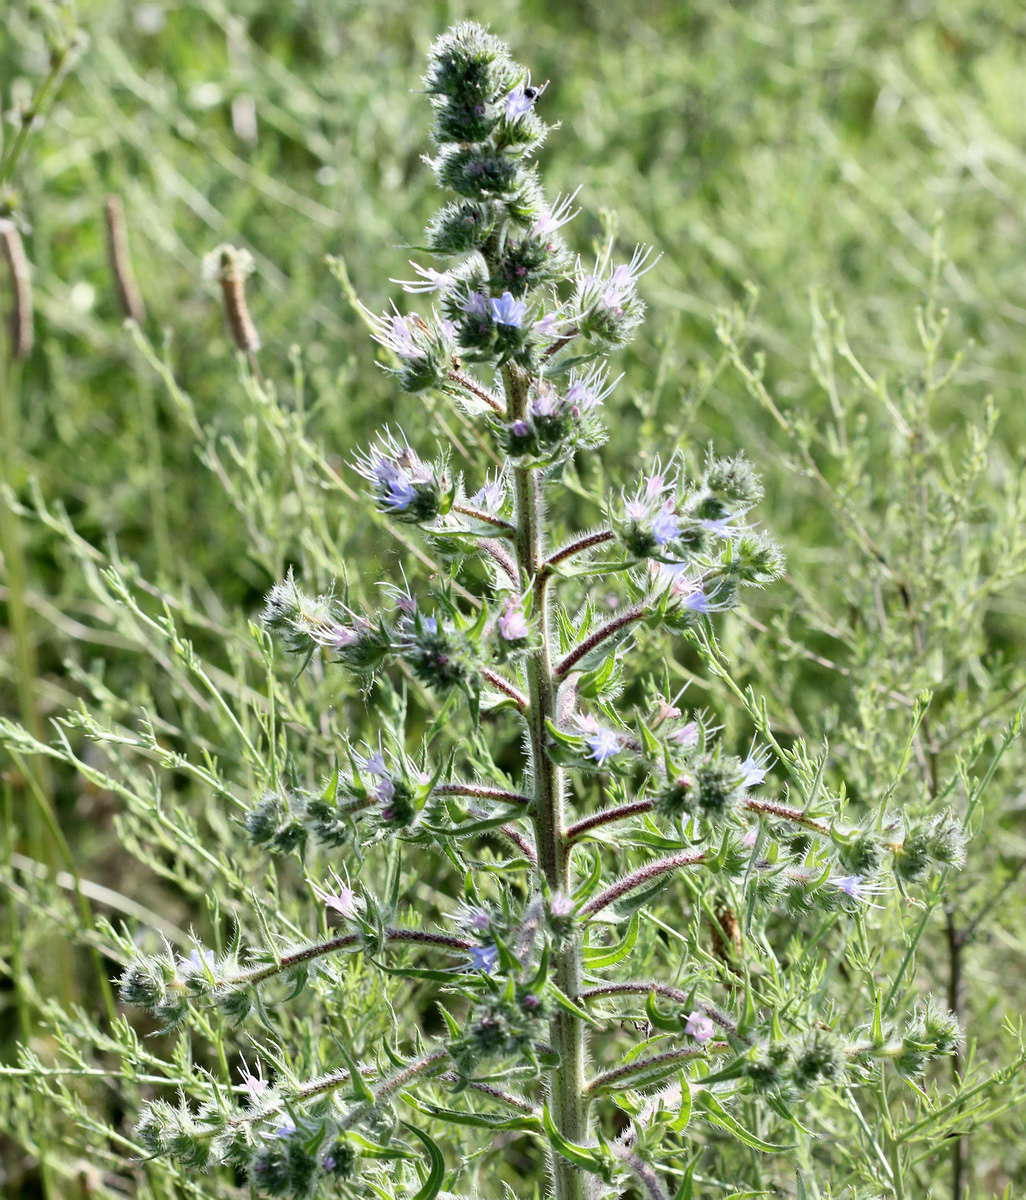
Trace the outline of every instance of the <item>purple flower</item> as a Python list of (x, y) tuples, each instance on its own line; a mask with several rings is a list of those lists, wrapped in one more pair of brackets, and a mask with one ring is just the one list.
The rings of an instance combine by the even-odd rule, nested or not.
[(551, 416), (557, 411), (559, 400), (558, 396), (552, 389), (546, 389), (533, 396), (531, 404), (531, 411), (534, 416), (538, 417)]
[(314, 631), (313, 635), (317, 641), (323, 645), (338, 649), (342, 649), (352, 645), (360, 640), (360, 634), (356, 629), (346, 626), (334, 624), (326, 629)]
[(499, 631), (503, 639), (507, 641), (520, 641), (526, 639), (529, 634), (529, 628), (522, 608), (512, 600), (508, 600), (505, 613), (498, 620)]
[(268, 1081), (263, 1078), (261, 1065), (258, 1059), (256, 1063), (256, 1073), (251, 1072), (247, 1063), (243, 1057), (241, 1071), (242, 1081), (241, 1085), (249, 1097), (250, 1103), (255, 1105), (269, 1085)]
[(490, 928), (491, 916), (487, 910), (478, 907), (472, 909), (469, 914), (468, 925), (474, 930), (478, 932), (485, 932)]
[(521, 438), (526, 437), (530, 432), (530, 426), (527, 421), (520, 419), (513, 422), (510, 428), (514, 436)]
[(498, 961), (499, 954), (497, 946), (492, 945), (472, 947), (469, 953), (469, 965), (475, 970), (488, 974), (492, 973)]
[(499, 299), (493, 298), (489, 299), (489, 307), (492, 318), (497, 324), (518, 328), (522, 325), (526, 312), (526, 303), (515, 299), (509, 291), (504, 291)]
[(630, 298), (640, 277), (658, 262), (658, 257), (650, 263), (651, 249), (637, 246), (629, 264), (621, 264), (617, 266), (603, 286), (599, 296), (599, 302), (607, 309), (618, 309)]
[(491, 514), (497, 513), (502, 507), (506, 496), (505, 488), (499, 480), (486, 482), (473, 496), (469, 497), (470, 503), (479, 509)]
[(295, 1124), (291, 1119), (287, 1119), (283, 1124), (276, 1129), (273, 1136), (280, 1138), (287, 1138), (296, 1132), (297, 1128)]
[(426, 351), (418, 344), (417, 336), (423, 336), (426, 328), (416, 313), (404, 318), (393, 306), (393, 313), (373, 318), (374, 332), (373, 336), (380, 344), (401, 358), (418, 359), (426, 357)]
[(372, 486), (375, 501), (388, 512), (403, 512), (418, 496), (418, 485), (430, 484), (433, 477), (431, 468), (419, 458), (409, 445), (400, 442), (386, 430), (381, 436), (381, 443), (358, 455), (354, 464), (357, 470)]
[(672, 511), (663, 508), (652, 522), (652, 533), (658, 545), (662, 546), (680, 536), (680, 527), (676, 516)]
[(706, 1043), (714, 1037), (715, 1027), (711, 1018), (696, 1008), (688, 1016), (684, 1032), (700, 1043)]
[(606, 383), (606, 373), (601, 369), (593, 369), (582, 375), (571, 372), (569, 386), (566, 393), (566, 401), (581, 411), (585, 412), (600, 405), (618, 383), (622, 375), (610, 382)]
[(709, 599), (702, 586), (698, 586), (684, 598), (684, 606), (689, 610), (707, 614), (711, 611)]
[(389, 778), (382, 778), (379, 783), (372, 788), (371, 793), (375, 800), (381, 803), (385, 803), (393, 799), (395, 792), (395, 783)]
[(383, 756), (380, 751), (370, 753), (361, 764), (363, 769), (370, 773), (384, 778), (388, 773), (388, 769)]
[(454, 279), (450, 272), (439, 272), (429, 267), (425, 268), (411, 262), (410, 264), (421, 278), (413, 281), (406, 281), (393, 279), (389, 281), (401, 285), (404, 291), (411, 293), (422, 293), (445, 290), (452, 286)]
[(472, 291), (467, 296), (459, 305), (460, 309), (467, 314), (484, 317), (488, 315), (488, 299), (483, 293), (476, 291)]
[(557, 327), (560, 323), (561, 319), (560, 313), (550, 312), (545, 314), (537, 321), (533, 324), (533, 331), (536, 336), (547, 339), (554, 339), (559, 336), (559, 331)]
[(720, 534), (726, 533), (730, 529), (732, 518), (730, 515), (715, 519), (705, 519), (698, 522), (701, 527), (710, 531)]
[(571, 211), (572, 203), (581, 188), (577, 188), (571, 195), (564, 197), (558, 196), (551, 209), (541, 212), (536, 220), (533, 231), (536, 236), (543, 236), (554, 232), (574, 218), (580, 210)]
[(885, 885), (877, 882), (867, 880), (863, 875), (851, 875), (830, 880), (830, 883), (842, 893), (859, 904), (871, 907), (882, 907), (869, 902), (869, 895), (879, 894), (887, 890)]
[(686, 747), (690, 747), (696, 745), (699, 739), (699, 729), (696, 721), (690, 721), (670, 736), (680, 745)]
[(387, 482), (382, 499), (383, 506), (391, 511), (400, 512), (404, 510), (417, 499), (417, 490), (404, 472), (399, 472), (395, 477)]
[(857, 901), (861, 901), (864, 899), (863, 876), (859, 875), (852, 875), (841, 878), (832, 881), (835, 887), (851, 898)]
[(438, 623), (436, 617), (425, 617), (423, 621), (424, 628), (431, 634), (437, 634), (438, 630)]
[(320, 901), (344, 917), (350, 919), (356, 916), (359, 906), (359, 902), (354, 891), (332, 869), (331, 873), (335, 891), (321, 887), (309, 880), (312, 889)]
[(212, 969), (215, 961), (215, 955), (213, 950), (194, 947), (190, 952), (187, 961), (193, 966), (200, 970)]

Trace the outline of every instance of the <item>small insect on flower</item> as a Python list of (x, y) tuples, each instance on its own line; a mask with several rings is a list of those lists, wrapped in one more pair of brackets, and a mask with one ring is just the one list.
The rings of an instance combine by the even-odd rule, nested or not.
[(505, 111), (506, 119), (511, 122), (517, 122), (532, 110), (535, 102), (547, 87), (547, 83), (537, 87), (531, 86), (529, 72), (525, 81), (519, 84), (511, 90), (506, 99)]

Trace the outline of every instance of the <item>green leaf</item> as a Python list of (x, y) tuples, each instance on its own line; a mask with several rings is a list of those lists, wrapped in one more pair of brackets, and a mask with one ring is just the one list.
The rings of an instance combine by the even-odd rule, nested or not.
[(410, 1094), (403, 1093), (404, 1102), (426, 1116), (448, 1123), (496, 1131), (526, 1131), (538, 1133), (543, 1132), (542, 1122), (535, 1116), (525, 1114), (518, 1116), (505, 1116), (456, 1110), (421, 1100)]
[(602, 1028), (602, 1023), (596, 1020), (593, 1016), (571, 999), (550, 979), (547, 983), (546, 988), (547, 993), (552, 995), (558, 1005), (588, 1024), (596, 1028)]
[(637, 912), (631, 918), (628, 928), (622, 940), (614, 946), (608, 947), (585, 948), (582, 955), (583, 964), (587, 969), (592, 970), (613, 966), (624, 960), (633, 950), (636, 944), (638, 936), (640, 921)]
[(674, 1200), (693, 1200), (693, 1176), (701, 1156), (701, 1150), (691, 1161), (685, 1171), (680, 1184), (674, 1196)]
[(430, 1166), (428, 1174), (423, 1185), (411, 1200), (435, 1200), (441, 1189), (445, 1174), (445, 1166), (444, 1157), (440, 1149), (431, 1137), (416, 1127), (404, 1121), (402, 1124), (422, 1142), (427, 1152)]
[(679, 1075), (681, 1094), (681, 1100), (677, 1116), (670, 1123), (669, 1128), (679, 1134), (684, 1133), (690, 1121), (692, 1110), (692, 1099), (690, 1085), (684, 1073), (681, 1069)]
[(545, 1133), (554, 1149), (561, 1155), (580, 1169), (600, 1175), (608, 1184), (612, 1182), (611, 1166), (590, 1149), (577, 1144), (564, 1137), (554, 1125), (547, 1103), (543, 1107), (542, 1119)]
[(655, 992), (650, 992), (646, 1000), (646, 1016), (651, 1026), (662, 1031), (672, 1033), (681, 1033), (683, 1026), (679, 1011), (675, 1015), (668, 1017), (664, 1015), (658, 1007)]
[(793, 1149), (793, 1145), (776, 1144), (765, 1141), (746, 1129), (732, 1116), (728, 1113), (711, 1093), (703, 1090), (699, 1092), (692, 1098), (709, 1121), (749, 1147), (764, 1153), (776, 1153)]

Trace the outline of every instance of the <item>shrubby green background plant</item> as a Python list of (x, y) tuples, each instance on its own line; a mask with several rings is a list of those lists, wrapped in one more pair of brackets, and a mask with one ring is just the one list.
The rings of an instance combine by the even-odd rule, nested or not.
[[(12, 1066), (3, 1093), (5, 1185), (12, 1194), (233, 1194), (232, 1181), (137, 1162), (131, 1122), (145, 1098), (202, 1091), (207, 1070), (237, 1083), (238, 1053), (258, 1056), (246, 1037), (198, 1024), (188, 1049), (119, 1020), (106, 981), (119, 972), (102, 919), (167, 936), (176, 949), (225, 944), (238, 922), (252, 945), (269, 925), (307, 935), (320, 908), (299, 870), (243, 848), (236, 819), (279, 769), (314, 787), (335, 750), (335, 724), (371, 735), (359, 690), (315, 664), (298, 683), (246, 623), (290, 563), (309, 592), (325, 590), (342, 562), (367, 564), (352, 580), (358, 602), (374, 600), (368, 581), (431, 569), (367, 519), (344, 459), (396, 405), (347, 288), (377, 310), (408, 270), (404, 244), (433, 210), (422, 98), (408, 94), (429, 40), (459, 15), (489, 20), (548, 87), (545, 115), (564, 121), (546, 178), (553, 191), (584, 185), (572, 245), (587, 254), (612, 231), (622, 247), (651, 241), (665, 256), (645, 282), (652, 315), (610, 406), (617, 435), (582, 481), (576, 522), (598, 520), (583, 495), (651, 464), (622, 458), (627, 448), (745, 449), (766, 482), (761, 517), (787, 549), (789, 577), (723, 630), (725, 673), (708, 672), (679, 648), (667, 670), (741, 747), (763, 717), (744, 689), (765, 697), (775, 738), (824, 757), (824, 787), (847, 790), (855, 812), (883, 796), (908, 810), (965, 809), (984, 780), (967, 870), (918, 894), (912, 920), (894, 893), (860, 925), (830, 930), (823, 945), (788, 942), (784, 963), (795, 974), (827, 961), (865, 1020), (869, 972), (893, 982), (888, 1001), (903, 1012), (914, 994), (948, 997), (968, 1028), (961, 1104), (941, 1069), (924, 1099), (898, 1081), (823, 1098), (801, 1112), (810, 1133), (785, 1160), (745, 1154), (706, 1131), (694, 1194), (846, 1195), (1015, 1195), (1023, 1185), (1021, 1086), (1022, 932), (1021, 748), (1005, 743), (1022, 685), (1021, 325), (1022, 161), (1014, 140), (1023, 87), (1021, 18), (1015, 6), (940, 5), (930, 11), (755, 5), (636, 6), (632, 19), (594, 5), (566, 6), (555, 19), (539, 6), (301, 8), (81, 5), (76, 23), (88, 34), (41, 129), (33, 130), (13, 176), (37, 305), (35, 352), (3, 373), (3, 595), (12, 637), (5, 638), (5, 879), (9, 893), (3, 1043), (10, 1064), (21, 1039), (39, 1059)], [(341, 981), (319, 980), (274, 1015), (297, 1069), (318, 1070), (338, 1023), (371, 1040), (387, 1027), (381, 982), (347, 959)], [(271, 400), (236, 359), (198, 261), (222, 240), (248, 247), (257, 262), (249, 299), (263, 342), (256, 365), (278, 388)], [(14, 5), (3, 38), (4, 108), (16, 108), (47, 76), (46, 32), (77, 15)], [(637, 965), (680, 928), (720, 964), (739, 898), (677, 894), (642, 930)], [(120, 193), (146, 314), (141, 336), (124, 331), (103, 245), (103, 197)], [(439, 427), (461, 465), (481, 453), (446, 403), (427, 400), (423, 430)], [(520, 1196), (541, 1185), (540, 1161), (514, 1141), (509, 1179)], [(427, 1017), (432, 991), (403, 984), (387, 996)], [(406, 897), (429, 917), (445, 907), (431, 882)]]

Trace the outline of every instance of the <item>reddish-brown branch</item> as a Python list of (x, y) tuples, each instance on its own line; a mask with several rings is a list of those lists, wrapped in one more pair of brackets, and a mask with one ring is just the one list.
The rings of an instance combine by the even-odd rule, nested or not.
[(646, 611), (645, 605), (637, 605), (607, 622), (586, 639), (567, 655), (557, 667), (554, 674), (556, 679), (562, 679), (584, 658), (603, 642), (627, 626), (644, 618)]
[(592, 829), (650, 811), (653, 807), (653, 801), (645, 800), (608, 808), (584, 818), (570, 826), (565, 833), (567, 843), (571, 844)]
[(702, 851), (684, 851), (649, 863), (624, 877), (600, 893), (581, 909), (581, 916), (591, 916), (612, 904), (635, 889), (649, 883), (663, 875), (683, 867), (701, 864), (706, 858), (706, 853)]

